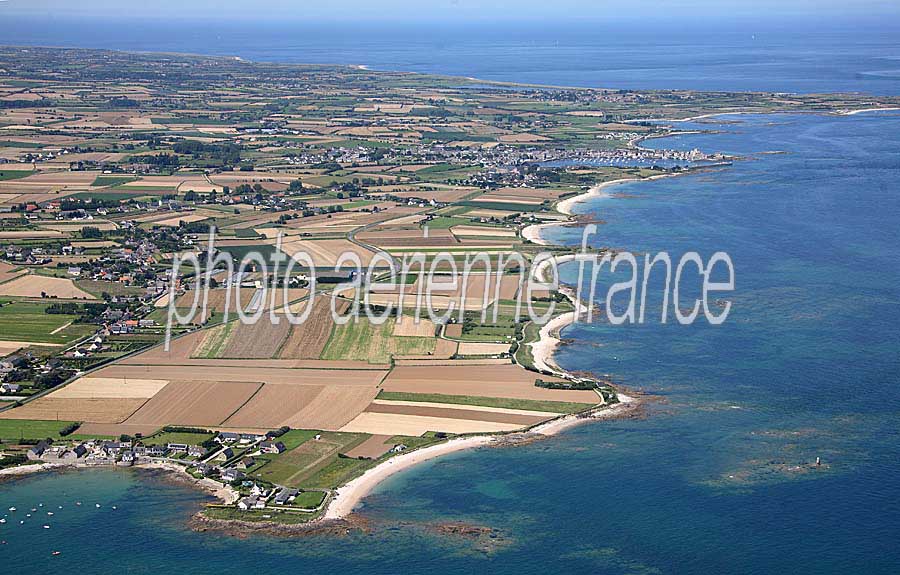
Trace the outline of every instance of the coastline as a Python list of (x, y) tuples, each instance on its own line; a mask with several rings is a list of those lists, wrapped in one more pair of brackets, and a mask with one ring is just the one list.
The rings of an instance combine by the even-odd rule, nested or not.
[(455, 439), (436, 445), (416, 450), (409, 453), (396, 456), (368, 470), (361, 475), (335, 490), (323, 514), (316, 521), (340, 520), (350, 515), (363, 498), (390, 476), (424, 462), (448, 454), (493, 444), (499, 441), (499, 436), (474, 436)]
[(127, 467), (48, 463), (38, 463), (0, 469), (0, 481), (7, 478), (17, 478), (52, 471), (91, 469), (134, 469), (144, 471), (156, 471), (165, 473), (168, 477), (177, 481), (189, 484), (206, 492), (228, 505), (235, 503), (239, 497), (239, 493), (229, 486), (208, 478), (198, 479), (188, 474), (185, 467), (180, 465), (163, 461), (151, 461), (140, 463)]
[(640, 182), (649, 181), (681, 175), (680, 173), (667, 173), (663, 174), (659, 174), (645, 178), (623, 178), (615, 180), (607, 181), (592, 187), (584, 193), (562, 200), (555, 205), (556, 210), (563, 214), (570, 216), (575, 216), (573, 209), (576, 205), (582, 204), (590, 199), (595, 198), (609, 197), (609, 193), (605, 191), (607, 188), (631, 182)]
[(636, 398), (618, 392), (619, 403), (608, 407), (598, 407), (586, 414), (573, 414), (565, 415), (537, 425), (527, 430), (506, 435), (482, 435), (459, 438), (391, 458), (366, 472), (335, 491), (322, 516), (312, 521), (310, 525), (346, 520), (355, 510), (360, 502), (378, 485), (393, 475), (422, 463), (453, 453), (483, 447), (496, 447), (519, 444), (538, 439), (542, 439), (554, 436), (577, 425), (596, 420), (618, 417), (640, 405)]

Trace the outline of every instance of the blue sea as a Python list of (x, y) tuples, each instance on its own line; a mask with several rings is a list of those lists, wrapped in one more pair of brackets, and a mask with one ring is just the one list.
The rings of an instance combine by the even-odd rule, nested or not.
[[(195, 491), (134, 470), (87, 471), (29, 477), (0, 485), (0, 511), (16, 505), (18, 518), (0, 526), (0, 556), (19, 573), (252, 573), (319, 572), (507, 574), (583, 573), (602, 574), (897, 574), (900, 570), (900, 433), (900, 184), (900, 114), (886, 112), (851, 116), (795, 115), (726, 116), (682, 127), (713, 132), (653, 140), (646, 145), (730, 153), (745, 157), (732, 165), (680, 177), (620, 185), (578, 208), (602, 222), (593, 244), (640, 252), (729, 252), (737, 274), (731, 314), (725, 325), (658, 323), (614, 327), (604, 323), (572, 325), (563, 335), (572, 341), (557, 356), (564, 367), (607, 375), (628, 388), (653, 394), (644, 418), (586, 424), (549, 440), (513, 448), (478, 450), (438, 459), (391, 478), (366, 500), (363, 511), (374, 527), (370, 534), (292, 539), (257, 537), (241, 539), (187, 530), (185, 521), (206, 499)], [(872, 37), (833, 49), (866, 57), (831, 58), (811, 43), (805, 57), (822, 65), (786, 67), (781, 75), (747, 71), (742, 79), (726, 71), (739, 68), (740, 56), (721, 51), (706, 80), (690, 57), (681, 68), (674, 48), (668, 72), (645, 70), (631, 79), (599, 72), (604, 62), (571, 62), (575, 47), (555, 60), (539, 47), (531, 72), (521, 45), (495, 60), (490, 48), (479, 65), (467, 68), (462, 58), (449, 65), (440, 50), (416, 54), (421, 69), (485, 77), (554, 83), (578, 76), (587, 85), (618, 78), (624, 83), (704, 87), (898, 91), (894, 80), (875, 80), (858, 70), (896, 67), (897, 41)], [(494, 545), (435, 535), (429, 526), (442, 522), (464, 522), (496, 528), (501, 535)], [(414, 68), (374, 43), (366, 62), (386, 68)], [(579, 229), (557, 228), (544, 233), (556, 242), (578, 245)], [(563, 276), (574, 283), (578, 272), (570, 265)], [(200, 44), (184, 45), (183, 51), (202, 51)], [(513, 58), (518, 68), (501, 72)], [(656, 44), (645, 51), (670, 52)], [(31, 508), (41, 509), (19, 525)], [(638, 57), (623, 48), (620, 58)]]
[(219, 21), (217, 13), (202, 21), (142, 18), (125, 21), (110, 19), (79, 20), (48, 14), (42, 17), (3, 17), (0, 3), (0, 44), (99, 48), (136, 51), (158, 51), (235, 56), (258, 61), (364, 65), (377, 70), (395, 70), (444, 74), (492, 80), (556, 85), (637, 89), (687, 89), (721, 91), (854, 92), (900, 95), (900, 22), (870, 18), (813, 18), (778, 20), (767, 18), (727, 22), (684, 19), (597, 23), (562, 14), (563, 23), (545, 22), (530, 24), (474, 23), (469, 25), (428, 23), (416, 24), (354, 23), (318, 24), (287, 22)]

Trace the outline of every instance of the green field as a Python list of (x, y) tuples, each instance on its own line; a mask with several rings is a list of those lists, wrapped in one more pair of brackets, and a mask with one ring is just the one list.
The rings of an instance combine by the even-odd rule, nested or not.
[(95, 326), (87, 324), (78, 324), (70, 323), (78, 319), (75, 315), (52, 314), (45, 313), (48, 304), (24, 302), (11, 302), (0, 307), (0, 340), (18, 341), (38, 343), (57, 344), (66, 344), (87, 336), (94, 332)]
[[(342, 473), (331, 466), (339, 460), (338, 454), (347, 452), (367, 439), (367, 434), (307, 431), (297, 432), (291, 431), (280, 439), (290, 449), (279, 455), (262, 455), (258, 457), (268, 462), (252, 474), (260, 479), (281, 485), (300, 488), (305, 487), (329, 487), (321, 482), (328, 482), (330, 477)], [(317, 441), (312, 438), (319, 432), (322, 437)], [(340, 461), (359, 461), (341, 459)]]
[(231, 321), (229, 323), (212, 328), (194, 351), (193, 357), (207, 359), (211, 359), (219, 357), (223, 352), (231, 334), (238, 325), (238, 321)]
[(515, 361), (527, 369), (534, 369), (534, 360), (531, 346), (526, 344), (539, 340), (540, 334), (540, 326), (530, 321), (523, 329), (523, 335), (515, 354)]
[(512, 409), (538, 411), (563, 414), (582, 411), (596, 405), (584, 403), (504, 398), (495, 398), (472, 396), (462, 396), (435, 394), (392, 392), (380, 391), (378, 399), (397, 401), (407, 401), (439, 403)]
[(366, 320), (351, 322), (341, 326), (335, 326), (328, 342), (323, 351), (321, 358), (332, 360), (353, 360), (368, 361), (372, 363), (388, 363), (392, 355), (425, 355), (435, 350), (435, 339), (424, 337), (397, 337), (392, 335), (395, 320), (391, 317), (380, 326), (374, 325)]
[(109, 191), (98, 191), (94, 192), (80, 192), (69, 196), (74, 199), (87, 200), (95, 200), (118, 201), (137, 198), (145, 194), (143, 192), (121, 192), (117, 191), (113, 192)]
[(4, 170), (0, 169), (0, 181), (11, 180), (23, 178), (31, 175), (35, 173), (34, 171), (20, 170)]
[(291, 506), (309, 509), (317, 508), (321, 504), (325, 497), (326, 493), (322, 491), (304, 491), (297, 495)]
[(211, 519), (234, 520), (253, 522), (272, 522), (286, 524), (295, 524), (306, 523), (317, 515), (313, 513), (291, 512), (281, 512), (270, 510), (260, 510), (242, 511), (234, 507), (214, 506), (210, 506), (204, 509), (203, 514)]
[[(17, 420), (11, 419), (0, 419), (0, 440), (7, 442), (14, 442), (20, 439), (26, 439), (39, 440), (48, 438), (59, 439), (59, 431), (72, 424), (72, 422), (66, 421)], [(68, 437), (77, 437), (73, 435)]]
[(95, 187), (110, 187), (119, 186), (137, 180), (138, 178), (132, 176), (106, 175), (100, 175), (90, 184)]

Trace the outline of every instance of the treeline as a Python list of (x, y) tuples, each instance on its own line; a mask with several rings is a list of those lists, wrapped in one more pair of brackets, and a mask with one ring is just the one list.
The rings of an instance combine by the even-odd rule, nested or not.
[(541, 388), (555, 390), (595, 390), (599, 385), (595, 382), (587, 380), (582, 380), (574, 382), (569, 381), (555, 382), (550, 382), (540, 379), (535, 379), (535, 386)]

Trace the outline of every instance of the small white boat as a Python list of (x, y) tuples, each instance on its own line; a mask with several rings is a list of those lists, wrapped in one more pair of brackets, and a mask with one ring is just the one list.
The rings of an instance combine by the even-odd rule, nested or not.
[(44, 525), (43, 528), (46, 529), (50, 529), (50, 525)]
[(76, 502), (77, 507), (78, 506), (80, 506), (83, 504), (80, 502)]
[(48, 517), (49, 516), (53, 516), (55, 514), (52, 512), (47, 512)]
[(11, 512), (15, 512), (17, 510), (16, 507), (10, 507), (8, 510)]
[(53, 551), (52, 554), (53, 556), (57, 556), (61, 554), (61, 552), (59, 551)]
[(99, 508), (102, 506), (99, 504), (95, 504), (96, 509), (97, 508)]
[(2, 518), (0, 518), (0, 524), (4, 524), (6, 523), (6, 519)]
[(117, 506), (112, 506), (112, 509), (115, 510), (117, 509)]
[(29, 514), (26, 514), (27, 519), (28, 518), (32, 517), (31, 516), (30, 512)]

